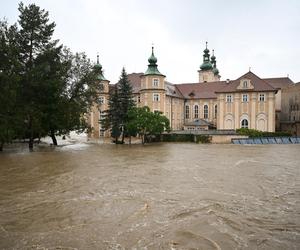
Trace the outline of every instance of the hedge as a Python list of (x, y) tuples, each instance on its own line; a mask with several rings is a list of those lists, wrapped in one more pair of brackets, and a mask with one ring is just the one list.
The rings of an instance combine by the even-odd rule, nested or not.
[(250, 137), (248, 138), (257, 137), (280, 137), (287, 136), (291, 136), (293, 135), (289, 132), (265, 132), (253, 129), (241, 128), (239, 129), (237, 129), (236, 132), (240, 135), (246, 135)]

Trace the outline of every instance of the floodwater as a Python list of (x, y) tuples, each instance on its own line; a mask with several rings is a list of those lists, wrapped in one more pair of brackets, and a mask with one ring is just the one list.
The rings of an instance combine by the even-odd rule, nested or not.
[(99, 145), (82, 143), (55, 148), (41, 147), (31, 154), (25, 150), (4, 152), (0, 154), (0, 249), (171, 249), (217, 249), (300, 249), (300, 145), (204, 145), (175, 143), (171, 144), (133, 145)]

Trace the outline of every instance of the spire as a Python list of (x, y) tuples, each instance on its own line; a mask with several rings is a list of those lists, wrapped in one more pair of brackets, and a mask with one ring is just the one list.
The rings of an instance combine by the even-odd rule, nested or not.
[(206, 40), (206, 47), (204, 51), (204, 52), (208, 52), (209, 54), (209, 51), (207, 47), (208, 42)]
[(207, 44), (208, 44), (206, 41), (206, 47), (203, 52), (204, 52), (203, 57), (203, 62), (201, 66), (200, 67), (201, 70), (211, 70), (213, 68), (211, 62), (210, 63), (210, 58), (209, 49), (207, 48)]
[(216, 58), (214, 54), (214, 48), (212, 51), (211, 61), (212, 65), (214, 63)]
[(97, 51), (97, 63), (95, 65), (96, 68), (98, 68), (102, 69), (102, 66), (99, 62), (99, 54)]
[(148, 68), (144, 75), (162, 75), (157, 68), (157, 59), (154, 54), (154, 48), (152, 43), (152, 51), (151, 55), (148, 60), (149, 64), (148, 63)]
[(97, 79), (101, 81), (106, 80), (108, 80), (104, 77), (103, 73), (102, 66), (99, 62), (99, 53), (97, 53), (97, 62), (94, 66), (94, 69), (97, 75)]
[(149, 64), (149, 65), (156, 66), (158, 65), (155, 63), (157, 63), (157, 59), (154, 55), (154, 48), (152, 44), (152, 53), (148, 60)]

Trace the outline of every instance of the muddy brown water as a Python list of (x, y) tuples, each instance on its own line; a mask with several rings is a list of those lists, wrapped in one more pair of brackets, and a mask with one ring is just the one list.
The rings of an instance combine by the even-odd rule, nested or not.
[(85, 143), (55, 148), (41, 147), (30, 153), (25, 150), (9, 150), (0, 154), (0, 249), (206, 249), (300, 249), (300, 145), (222, 145), (172, 144), (132, 145), (99, 145)]

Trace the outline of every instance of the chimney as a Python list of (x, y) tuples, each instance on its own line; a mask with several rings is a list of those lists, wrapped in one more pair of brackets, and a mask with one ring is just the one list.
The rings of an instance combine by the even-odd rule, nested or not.
[(229, 84), (230, 80), (231, 79), (226, 79), (226, 83)]

